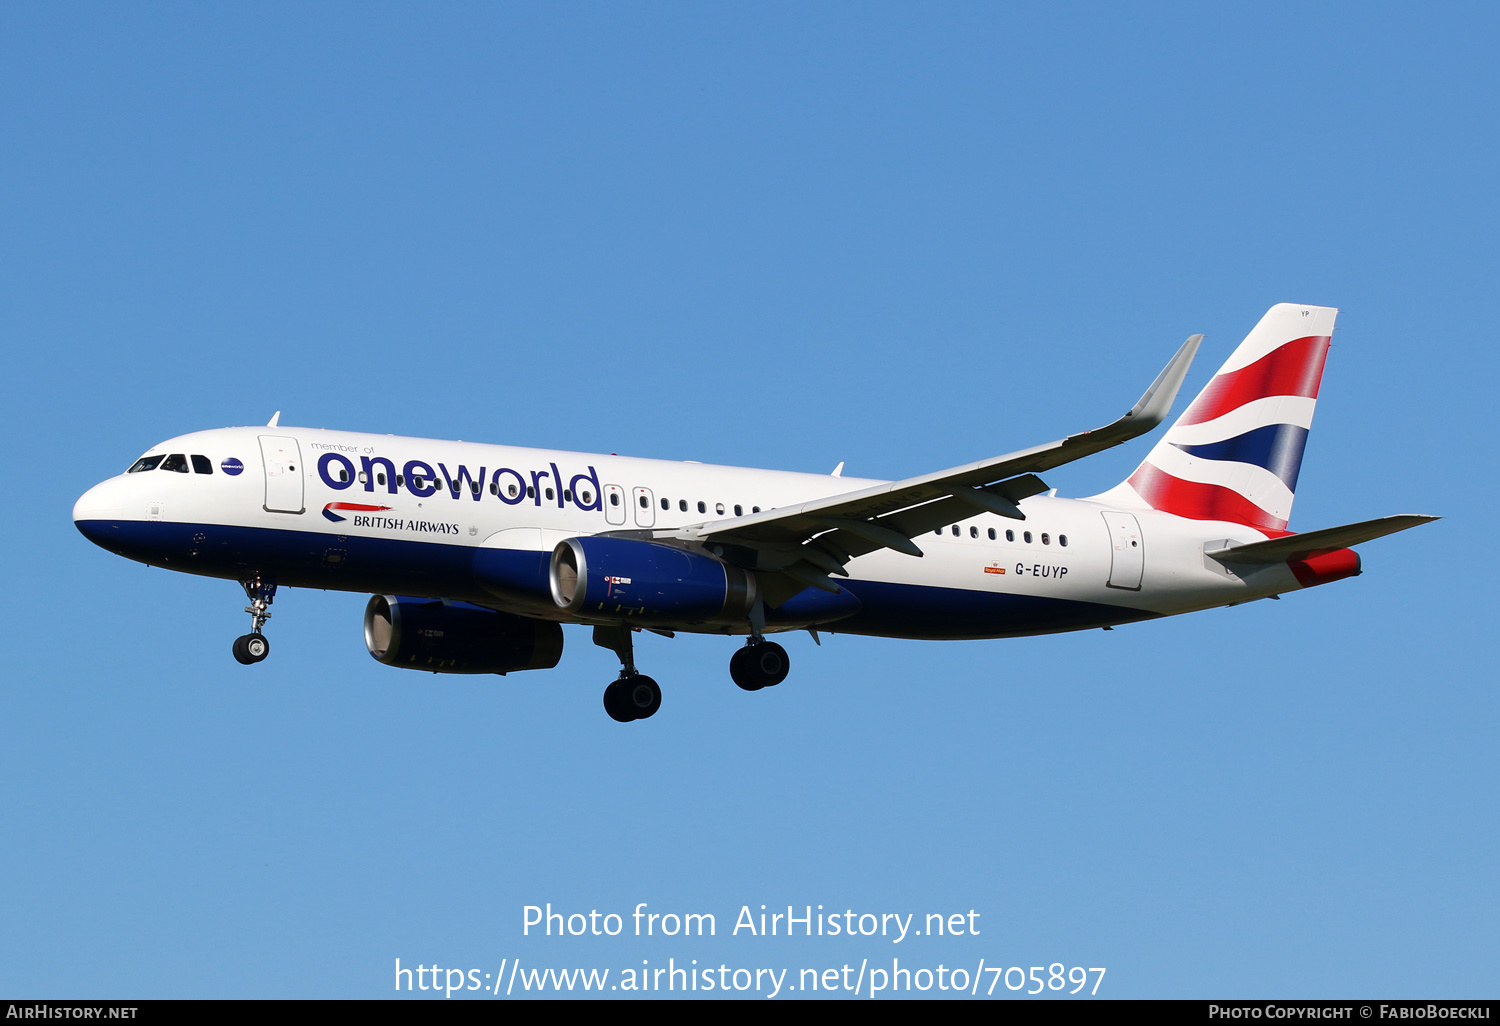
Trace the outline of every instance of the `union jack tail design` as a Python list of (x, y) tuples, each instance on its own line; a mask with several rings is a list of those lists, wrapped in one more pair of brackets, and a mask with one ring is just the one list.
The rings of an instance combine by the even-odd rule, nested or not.
[(1286, 532), (1306, 440), (1311, 424), (1337, 309), (1280, 303), (1266, 314), (1126, 482), (1097, 498), (1118, 504), (1144, 506), (1186, 518), (1237, 523), (1269, 533)]

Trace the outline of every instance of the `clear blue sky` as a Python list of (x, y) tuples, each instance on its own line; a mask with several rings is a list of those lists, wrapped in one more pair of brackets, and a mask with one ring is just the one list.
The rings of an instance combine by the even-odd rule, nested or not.
[[(1104, 965), (1108, 996), (1494, 996), (1497, 989), (1497, 683), (1490, 542), (1495, 516), (1497, 16), (1492, 5), (34, 4), (0, 9), (0, 325), (7, 494), (0, 746), (0, 993), (16, 996), (383, 996), (401, 964), (635, 967), (643, 960), (800, 968), (903, 958), (903, 965)], [(247, 670), (228, 651), (247, 621), (237, 586), (138, 566), (94, 548), (70, 524), (71, 502), (159, 439), (195, 429), (267, 421), (569, 448), (892, 478), (954, 465), (1102, 424), (1126, 409), (1187, 334), (1206, 333), (1195, 391), (1267, 307), (1284, 300), (1342, 308), (1291, 526), (1303, 530), (1405, 511), (1448, 519), (1365, 547), (1365, 576), (1276, 601), (1083, 635), (951, 644), (792, 636), (793, 676), (774, 692), (746, 696), (729, 683), (725, 640), (644, 638), (637, 655), (667, 692), (656, 719), (622, 728), (601, 712), (614, 661), (574, 629), (557, 671), (487, 679), (432, 677), (378, 666), (362, 649), (362, 595), (288, 591), (276, 602), (271, 660)], [(980, 937), (779, 940), (724, 936), (742, 904), (906, 913), (978, 910)], [(521, 907), (548, 902), (568, 911), (713, 911), (721, 936), (699, 941), (522, 938)], [(1130, 472), (1149, 439), (1049, 475), (1064, 496), (1100, 491)]]

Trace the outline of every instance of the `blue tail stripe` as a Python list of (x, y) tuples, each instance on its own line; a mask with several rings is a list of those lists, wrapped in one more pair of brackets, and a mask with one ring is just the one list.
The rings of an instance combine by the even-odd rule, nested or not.
[(1246, 463), (1258, 466), (1271, 472), (1286, 484), (1290, 490), (1295, 491), (1308, 432), (1305, 428), (1288, 424), (1274, 424), (1258, 428), (1240, 435), (1217, 442), (1198, 445), (1172, 444), (1192, 456), (1210, 460)]

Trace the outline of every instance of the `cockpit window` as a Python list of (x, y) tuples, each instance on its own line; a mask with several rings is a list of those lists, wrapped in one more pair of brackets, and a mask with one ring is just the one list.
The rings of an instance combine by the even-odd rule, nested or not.
[(144, 457), (137, 461), (134, 465), (130, 467), (127, 473), (134, 473), (155, 470), (165, 457), (161, 454), (157, 454)]
[(170, 454), (163, 463), (160, 469), (167, 471), (173, 471), (183, 473), (189, 473), (189, 468), (187, 459), (184, 454)]
[(194, 472), (198, 474), (212, 474), (213, 470), (211, 462), (205, 455), (192, 454), (191, 459)]

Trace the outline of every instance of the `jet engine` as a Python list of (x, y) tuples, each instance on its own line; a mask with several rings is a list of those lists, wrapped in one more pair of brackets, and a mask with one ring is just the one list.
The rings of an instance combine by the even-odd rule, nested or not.
[(555, 547), (548, 572), (553, 600), (559, 608), (582, 615), (669, 622), (743, 621), (756, 598), (753, 575), (706, 554), (648, 541), (603, 537), (566, 539)]
[(409, 597), (375, 595), (368, 602), (363, 622), (367, 649), (376, 660), (390, 666), (446, 673), (506, 673), (519, 670), (554, 668), (560, 660), (564, 639), (559, 623), (528, 618), (467, 603)]

